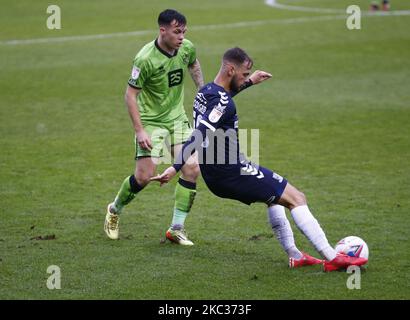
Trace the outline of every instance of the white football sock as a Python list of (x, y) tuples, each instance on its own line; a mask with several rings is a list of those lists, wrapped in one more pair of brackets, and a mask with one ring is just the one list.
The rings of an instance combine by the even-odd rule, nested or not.
[(336, 252), (329, 244), (325, 234), (319, 224), (317, 220), (314, 218), (307, 205), (304, 205), (293, 208), (291, 211), (292, 216), (297, 226), (313, 245), (318, 252), (325, 258), (330, 261), (336, 257)]
[(274, 233), (281, 244), (283, 248), (287, 253), (290, 258), (301, 259), (303, 255), (297, 248), (295, 244), (293, 233), (289, 222), (286, 216), (284, 207), (279, 205), (275, 205), (267, 208), (268, 218)]

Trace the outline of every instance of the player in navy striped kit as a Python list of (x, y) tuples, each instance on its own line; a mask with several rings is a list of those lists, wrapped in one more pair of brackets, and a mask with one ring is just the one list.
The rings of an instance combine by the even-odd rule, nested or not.
[[(304, 194), (291, 185), (286, 179), (266, 168), (249, 163), (239, 152), (238, 126), (239, 122), (235, 104), (232, 98), (241, 91), (252, 85), (260, 83), (272, 76), (268, 73), (259, 70), (250, 75), (253, 61), (241, 48), (231, 48), (224, 54), (221, 67), (214, 81), (202, 87), (195, 98), (194, 107), (194, 113), (195, 129), (190, 138), (184, 145), (174, 164), (161, 174), (150, 179), (165, 184), (181, 169), (185, 162), (194, 151), (198, 151), (198, 157), (202, 176), (209, 189), (216, 195), (223, 198), (235, 199), (249, 205), (255, 202), (264, 202), (268, 207), (268, 215), (272, 228), (283, 248), (288, 254), (290, 267), (298, 267), (323, 263), (325, 271), (332, 271), (346, 268), (350, 265), (364, 265), (368, 259), (352, 257), (338, 253), (330, 246), (323, 230), (308, 208)], [(316, 259), (298, 250), (295, 244), (292, 230), (286, 217), (284, 207), (288, 208), (297, 226), (313, 245), (325, 260)]]

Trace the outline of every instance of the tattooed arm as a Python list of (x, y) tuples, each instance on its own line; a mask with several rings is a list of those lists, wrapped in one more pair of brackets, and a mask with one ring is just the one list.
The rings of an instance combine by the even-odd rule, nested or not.
[(199, 62), (197, 58), (192, 64), (188, 66), (191, 76), (198, 90), (204, 85), (204, 82), (201, 67)]

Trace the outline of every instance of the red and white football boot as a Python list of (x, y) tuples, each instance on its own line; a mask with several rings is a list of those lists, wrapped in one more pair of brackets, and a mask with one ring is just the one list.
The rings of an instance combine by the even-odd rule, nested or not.
[(323, 264), (324, 272), (328, 272), (347, 269), (348, 267), (352, 265), (357, 266), (361, 266), (367, 263), (369, 259), (358, 257), (352, 257), (342, 253), (338, 253), (336, 257), (333, 260), (329, 261), (325, 260)]
[(302, 253), (303, 255), (301, 259), (299, 259), (289, 258), (289, 268), (296, 268), (301, 267), (315, 265), (324, 263), (323, 262), (323, 260), (318, 259), (311, 256), (303, 252)]

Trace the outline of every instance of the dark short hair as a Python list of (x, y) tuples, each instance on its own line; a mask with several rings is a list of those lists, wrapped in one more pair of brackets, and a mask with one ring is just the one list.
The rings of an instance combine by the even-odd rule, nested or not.
[(253, 61), (244, 50), (238, 47), (236, 47), (228, 50), (224, 53), (223, 58), (223, 62), (229, 62), (233, 63), (237, 65), (241, 65), (246, 62), (250, 63), (249, 64), (249, 67), (252, 67), (253, 63)]
[(161, 26), (170, 25), (174, 20), (180, 25), (186, 25), (186, 19), (184, 15), (175, 10), (171, 9), (166, 9), (159, 14), (158, 19), (158, 25)]

